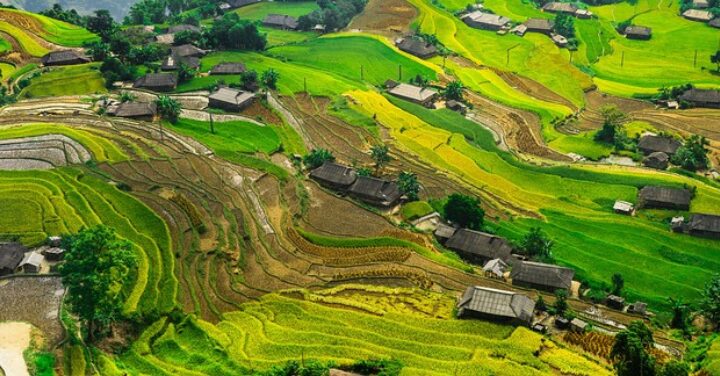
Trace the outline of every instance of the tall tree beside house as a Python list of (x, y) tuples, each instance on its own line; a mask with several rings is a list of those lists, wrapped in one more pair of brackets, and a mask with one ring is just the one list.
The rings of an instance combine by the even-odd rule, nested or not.
[(545, 260), (551, 259), (552, 255), (551, 251), (554, 243), (542, 229), (538, 227), (533, 227), (523, 238), (520, 244), (520, 249), (529, 257), (534, 259)]
[(554, 25), (554, 31), (558, 34), (564, 36), (569, 39), (575, 37), (575, 28), (574, 23), (575, 19), (573, 16), (563, 13), (558, 13), (555, 18)]
[(615, 341), (611, 353), (611, 357), (615, 363), (615, 367), (616, 371), (619, 376), (655, 376), (656, 372), (655, 359), (650, 355), (648, 350), (653, 346), (654, 342), (652, 337), (652, 333), (642, 321), (634, 321), (627, 329), (622, 331), (615, 336)]
[(680, 298), (675, 298), (669, 297), (668, 301), (670, 304), (673, 315), (670, 325), (672, 328), (686, 330), (688, 326), (690, 307)]
[(90, 42), (86, 43), (84, 46), (88, 55), (95, 61), (104, 61), (110, 54), (110, 46), (106, 43), (99, 40), (97, 40)]
[(328, 149), (321, 148), (311, 150), (308, 154), (303, 157), (303, 162), (307, 168), (311, 170), (321, 166), (326, 162), (331, 162), (335, 161), (335, 157)]
[(619, 273), (614, 273), (611, 278), (612, 288), (612, 294), (616, 295), (620, 295), (621, 294), (624, 287), (625, 282), (623, 276)]
[(601, 114), (603, 118), (603, 127), (595, 135), (595, 140), (611, 144), (622, 150), (631, 148), (631, 142), (623, 126), (628, 122), (628, 116), (614, 105), (609, 105), (601, 108)]
[(567, 302), (568, 292), (563, 289), (555, 291), (555, 301), (553, 305), (553, 308), (556, 314), (565, 317), (569, 309), (569, 305)]
[(103, 225), (82, 230), (78, 233), (65, 238), (63, 246), (66, 250), (64, 261), (59, 270), (63, 283), (68, 289), (67, 303), (71, 312), (78, 316), (85, 330), (87, 337), (91, 342), (110, 325), (121, 317), (126, 288), (124, 288), (137, 265), (135, 255), (132, 250), (132, 246), (128, 241), (119, 239), (113, 230)]
[(174, 35), (174, 42), (176, 45), (191, 44), (197, 44), (201, 40), (202, 36), (199, 32), (191, 30), (184, 30), (179, 32)]
[(385, 145), (373, 145), (370, 152), (371, 157), (375, 163), (376, 170), (378, 171), (382, 169), (385, 165), (391, 161), (391, 158), (389, 154), (389, 148)]
[(710, 56), (710, 59), (712, 63), (716, 64), (716, 69), (719, 73), (720, 71), (720, 50), (719, 50), (714, 53), (714, 54)]
[(462, 227), (477, 230), (481, 229), (483, 223), (485, 211), (480, 207), (480, 202), (477, 198), (456, 193), (449, 196), (447, 202), (445, 203), (444, 210), (446, 219)]
[(703, 315), (714, 327), (716, 331), (720, 331), (720, 274), (716, 274), (705, 286), (703, 292), (703, 296), (700, 307)]
[(117, 25), (108, 10), (96, 10), (93, 16), (88, 16), (85, 27), (90, 31), (98, 35), (106, 42), (110, 40), (117, 29)]
[(178, 81), (182, 83), (182, 82), (186, 82), (190, 80), (195, 76), (196, 72), (196, 71), (186, 64), (181, 62), (178, 67), (178, 72), (177, 70), (178, 77)]
[(220, 19), (215, 21), (205, 34), (208, 46), (214, 48), (221, 49), (255, 50), (260, 51), (265, 49), (267, 42), (266, 35), (259, 32), (256, 24), (247, 20), (242, 20), (237, 13), (227, 13)]
[(267, 89), (273, 89), (273, 90), (277, 88), (277, 83), (279, 79), (279, 72), (271, 68), (262, 73), (261, 77), (260, 82), (263, 87)]
[(453, 81), (448, 83), (443, 93), (445, 98), (449, 100), (463, 100), (463, 84), (459, 81)]
[(160, 95), (156, 101), (157, 110), (160, 116), (165, 120), (167, 120), (173, 123), (177, 122), (182, 109), (180, 103), (174, 99), (166, 95)]
[(709, 145), (709, 141), (705, 137), (697, 135), (692, 135), (676, 152), (672, 159), (673, 163), (689, 171), (694, 171), (706, 169), (709, 165), (709, 160), (708, 156), (709, 150), (705, 147)]
[(417, 201), (419, 198), (420, 185), (417, 178), (417, 175), (411, 172), (406, 172), (404, 171), (400, 173), (398, 180), (398, 185), (401, 192), (406, 196), (408, 200), (413, 201)]

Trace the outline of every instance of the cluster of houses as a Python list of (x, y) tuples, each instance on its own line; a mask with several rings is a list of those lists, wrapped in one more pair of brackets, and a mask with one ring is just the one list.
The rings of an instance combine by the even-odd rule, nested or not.
[(332, 162), (326, 162), (321, 166), (316, 168), (310, 172), (310, 177), (324, 187), (334, 190), (368, 204), (382, 208), (391, 208), (397, 205), (400, 201), (403, 195), (395, 181), (386, 180), (369, 176), (360, 176), (353, 168)]
[[(676, 188), (656, 186), (645, 186), (639, 191), (637, 208), (652, 209), (659, 209), (683, 211), (689, 211), (693, 195), (690, 190), (683, 188)], [(720, 215), (696, 213), (690, 215), (689, 221), (682, 216), (673, 217), (670, 223), (671, 230), (675, 232), (681, 232), (700, 237), (720, 239)], [(617, 201), (614, 206), (614, 211), (619, 214), (630, 215), (634, 215), (635, 209), (634, 204), (624, 201)]]
[(638, 142), (638, 150), (645, 156), (642, 162), (644, 166), (660, 170), (664, 170), (669, 166), (670, 160), (672, 157), (682, 145), (680, 141), (672, 137), (652, 135), (643, 135)]
[(708, 9), (710, 5), (708, 0), (693, 0), (691, 8), (682, 13), (682, 16), (688, 20), (706, 23), (711, 27), (720, 28), (720, 17), (715, 17), (715, 15), (710, 11)]
[(8, 242), (0, 243), (0, 277), (22, 273), (27, 274), (44, 274), (49, 273), (51, 266), (63, 260), (64, 253), (64, 249), (60, 248), (61, 239), (58, 237), (50, 237), (45, 245), (36, 249), (30, 249), (18, 242)]

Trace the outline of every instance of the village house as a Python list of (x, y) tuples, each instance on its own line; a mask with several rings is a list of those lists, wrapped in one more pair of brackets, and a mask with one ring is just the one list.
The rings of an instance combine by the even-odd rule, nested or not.
[(45, 257), (41, 254), (33, 251), (25, 253), (25, 254), (21, 262), (18, 266), (18, 269), (22, 270), (25, 273), (37, 274), (41, 271), (41, 267)]
[(461, 17), (464, 23), (471, 27), (480, 29), (498, 31), (510, 23), (510, 19), (506, 17), (490, 13), (487, 13), (479, 11), (474, 11), (476, 12), (469, 13)]
[(404, 83), (400, 83), (392, 87), (388, 92), (393, 96), (419, 104), (420, 104), (426, 107), (431, 107), (438, 94), (438, 92), (434, 90)]
[(426, 42), (422, 39), (418, 37), (406, 37), (402, 38), (398, 38), (395, 43), (398, 49), (405, 52), (421, 58), (426, 59), (435, 56), (437, 53), (437, 48), (432, 44)]
[(454, 234), (458, 230), (454, 227), (443, 223), (440, 223), (434, 232), (434, 235), (441, 244), (445, 244)]
[(573, 318), (570, 322), (570, 329), (572, 332), (579, 333), (585, 333), (587, 330), (588, 326), (587, 322), (584, 321), (577, 318)]
[(675, 138), (662, 136), (650, 135), (646, 135), (641, 137), (638, 143), (638, 148), (643, 154), (648, 155), (657, 152), (662, 152), (668, 155), (674, 155), (678, 148), (682, 146), (681, 142)]
[(661, 152), (653, 152), (646, 157), (642, 160), (643, 165), (647, 167), (661, 170), (665, 170), (669, 165), (670, 158), (667, 153)]
[(210, 70), (209, 75), (238, 75), (247, 71), (246, 66), (242, 63), (229, 63), (225, 62), (216, 65)]
[(448, 100), (445, 104), (446, 108), (464, 115), (467, 113), (468, 107), (463, 103), (459, 101), (455, 100)]
[(686, 91), (679, 96), (679, 100), (690, 103), (693, 107), (716, 108), (720, 108), (720, 90), (708, 89), (701, 89), (693, 88)]
[(49, 246), (51, 247), (47, 248), (43, 251), (43, 255), (44, 255), (46, 260), (50, 262), (57, 262), (62, 261), (64, 257), (65, 251), (63, 248), (53, 246)]
[(235, 9), (254, 4), (261, 2), (263, 0), (228, 0), (227, 3), (230, 7), (231, 9)]
[(25, 254), (29, 250), (19, 242), (10, 242), (8, 243), (0, 243), (0, 276), (9, 275), (14, 273), (23, 259)]
[(287, 30), (297, 30), (299, 26), (297, 19), (291, 16), (286, 15), (274, 14), (268, 14), (262, 22), (263, 26)]
[(477, 286), (472, 286), (467, 288), (459, 301), (457, 305), (458, 313), (458, 317), (463, 318), (473, 318), (489, 320), (520, 325), (530, 326), (534, 315), (535, 302), (527, 296), (511, 291), (501, 290)]
[(688, 233), (695, 236), (707, 237), (720, 239), (720, 216), (716, 215), (702, 214), (693, 214), (690, 219), (690, 222), (688, 226)]
[(698, 9), (705, 9), (709, 7), (709, 2), (706, 0), (693, 0), (692, 3), (692, 7)]
[(618, 200), (619, 201), (616, 201), (613, 207), (614, 212), (618, 214), (631, 215), (634, 213), (634, 206), (632, 203)]
[(527, 261), (520, 261), (514, 264), (510, 276), (514, 285), (551, 292), (562, 289), (570, 291), (575, 273), (573, 269), (549, 264)]
[(720, 28), (720, 17), (717, 17), (708, 22), (708, 25), (715, 28)]
[(70, 50), (64, 50), (62, 51), (54, 51), (49, 53), (45, 55), (41, 58), (41, 62), (43, 66), (61, 66), (82, 64), (91, 62), (90, 58), (76, 51)]
[(713, 19), (714, 17), (712, 13), (708, 11), (704, 10), (694, 9), (688, 9), (681, 15), (685, 18), (689, 20), (703, 22), (707, 22)]
[(238, 112), (250, 105), (254, 101), (255, 97), (254, 93), (226, 87), (222, 87), (209, 96), (209, 107), (222, 109), (228, 111)]
[(492, 278), (496, 278), (501, 279), (503, 278), (505, 273), (508, 268), (508, 264), (504, 261), (498, 258), (497, 259), (493, 259), (487, 262), (483, 267), (483, 272), (488, 276)]
[(118, 105), (113, 114), (117, 117), (131, 118), (138, 120), (153, 121), (157, 114), (157, 107), (155, 103), (149, 102), (126, 102)]
[(570, 14), (574, 15), (579, 8), (575, 4), (564, 2), (549, 2), (542, 7), (543, 11), (551, 13), (563, 13)]
[(554, 324), (557, 328), (562, 329), (568, 329), (570, 324), (570, 322), (569, 320), (565, 318), (560, 316), (556, 316), (555, 321), (554, 319)]
[(567, 46), (569, 42), (568, 42), (567, 38), (559, 34), (552, 34), (551, 37), (552, 41), (559, 47), (563, 48)]
[(171, 47), (171, 55), (180, 58), (188, 58), (193, 57), (198, 58), (203, 56), (208, 52), (195, 46), (191, 44), (185, 44), (179, 46)]
[(524, 22), (525, 27), (527, 32), (535, 32), (544, 34), (549, 35), (553, 32), (554, 26), (554, 21), (552, 20), (545, 19), (531, 18)]
[(647, 40), (651, 38), (652, 33), (651, 28), (642, 26), (631, 25), (624, 29), (624, 34), (628, 39)]
[(647, 311), (647, 304), (643, 302), (638, 301), (628, 306), (627, 312), (641, 315), (645, 315)]
[(187, 31), (199, 33), (201, 32), (201, 29), (197, 26), (185, 24), (181, 25), (175, 25), (171, 26), (167, 29), (167, 33), (170, 34), (178, 34), (176, 33)]
[(153, 38), (156, 43), (167, 45), (171, 45), (174, 44), (175, 37), (174, 34), (160, 34), (162, 35), (158, 35)]
[(165, 92), (174, 90), (177, 86), (177, 78), (174, 74), (164, 73), (149, 73), (135, 81), (133, 85), (134, 88), (141, 88), (159, 92)]
[(328, 376), (364, 376), (360, 374), (359, 373), (349, 372), (343, 370), (332, 368), (328, 370), (330, 371), (329, 372)]
[(196, 57), (179, 57), (174, 55), (166, 56), (161, 65), (161, 71), (174, 71), (179, 70), (181, 65), (185, 65), (190, 69), (197, 70), (200, 66), (200, 59)]
[(355, 170), (349, 167), (332, 162), (325, 162), (323, 165), (315, 169), (310, 172), (310, 177), (319, 183), (323, 186), (331, 189), (344, 191), (350, 188), (357, 178)]
[(625, 303), (625, 299), (621, 297), (614, 295), (608, 295), (606, 299), (606, 306), (610, 307), (610, 308), (622, 311), (624, 309)]
[(506, 240), (500, 237), (490, 234), (467, 229), (461, 229), (456, 231), (450, 239), (445, 243), (446, 247), (454, 251), (464, 259), (474, 264), (483, 265), (490, 260), (499, 258), (506, 261), (511, 259), (512, 248)]
[(398, 186), (395, 181), (389, 181), (373, 177), (365, 176), (359, 176), (348, 190), (348, 194), (352, 197), (364, 202), (375, 206), (389, 208), (398, 204), (402, 196)]
[(638, 199), (639, 207), (646, 208), (681, 210), (689, 210), (692, 197), (692, 193), (686, 189), (673, 188), (656, 186), (646, 186), (640, 190)]

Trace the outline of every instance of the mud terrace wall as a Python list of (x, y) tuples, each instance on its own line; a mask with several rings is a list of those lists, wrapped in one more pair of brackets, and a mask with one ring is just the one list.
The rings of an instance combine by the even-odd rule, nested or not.
[(0, 140), (0, 170), (25, 170), (46, 169), (84, 163), (91, 159), (90, 153), (80, 144), (74, 140), (63, 135), (44, 135), (42, 136), (20, 138), (4, 140)]

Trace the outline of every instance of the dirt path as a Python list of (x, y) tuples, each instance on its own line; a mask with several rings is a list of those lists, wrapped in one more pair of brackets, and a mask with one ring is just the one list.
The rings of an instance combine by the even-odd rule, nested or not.
[(23, 355), (23, 351), (30, 345), (31, 331), (31, 325), (20, 322), (6, 322), (0, 324), (0, 368), (9, 376), (29, 376), (26, 364)]

